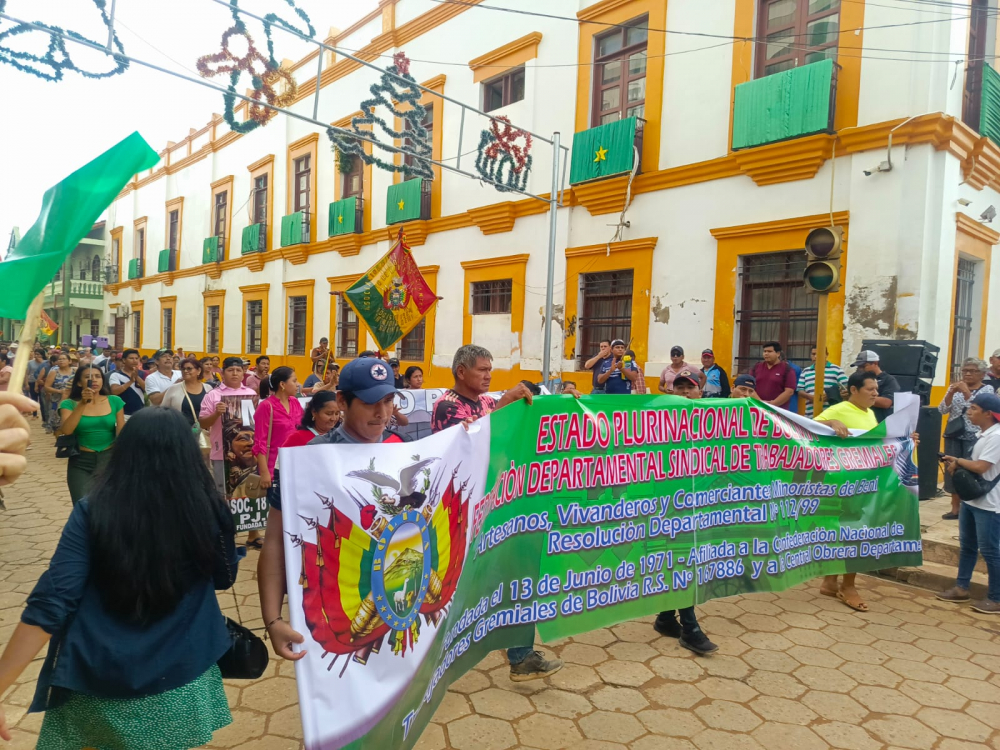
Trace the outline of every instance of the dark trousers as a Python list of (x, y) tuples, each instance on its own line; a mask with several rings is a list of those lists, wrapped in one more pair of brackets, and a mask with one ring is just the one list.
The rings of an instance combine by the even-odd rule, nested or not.
[[(695, 612), (694, 606), (689, 607), (676, 610), (682, 629), (683, 635), (692, 635), (701, 631)], [(659, 617), (664, 618), (673, 618), (675, 614), (675, 610), (669, 610), (660, 613)]]
[(98, 453), (81, 451), (79, 455), (68, 458), (67, 473), (67, 482), (73, 505), (88, 495), (93, 485), (97, 474), (104, 469), (110, 457), (110, 450)]
[(981, 554), (986, 564), (988, 580), (988, 599), (995, 602), (1000, 602), (1000, 514), (972, 506), (962, 501), (959, 512), (959, 532), (960, 552), (956, 585), (968, 590), (978, 554)]

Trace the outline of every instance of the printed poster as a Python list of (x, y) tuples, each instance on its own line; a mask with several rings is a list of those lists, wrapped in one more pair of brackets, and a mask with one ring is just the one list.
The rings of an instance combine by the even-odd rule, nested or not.
[(531, 407), (519, 401), (466, 429), (457, 427), (409, 444), (305, 446), (281, 451), (286, 564), (291, 623), (305, 638), (306, 657), (295, 663), (306, 747), (310, 750), (413, 748), (449, 685), (493, 650), (532, 644), (536, 633), (544, 642), (728, 595), (781, 590), (821, 576), (922, 563), (912, 431), (917, 404), (900, 408), (874, 432), (840, 440), (825, 426), (753, 400), (631, 396), (539, 397)]
[(265, 528), (268, 510), (265, 489), (261, 486), (255, 458), (253, 454), (254, 429), (252, 416), (260, 397), (225, 396), (220, 400), (228, 407), (222, 418), (222, 445), (226, 495), (236, 526), (237, 533)]

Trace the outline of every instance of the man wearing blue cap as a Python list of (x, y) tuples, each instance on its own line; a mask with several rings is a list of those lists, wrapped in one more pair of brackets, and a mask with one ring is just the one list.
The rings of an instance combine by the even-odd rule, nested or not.
[[(369, 444), (388, 442), (407, 442), (404, 438), (388, 429), (389, 421), (393, 413), (395, 389), (393, 374), (387, 363), (374, 357), (361, 357), (350, 362), (341, 370), (337, 390), (337, 402), (342, 414), (341, 422), (335, 429), (312, 440), (310, 444), (344, 443)], [(279, 479), (268, 496), (270, 504), (267, 526), (268, 530), (258, 564), (258, 583), (263, 621), (276, 654), (293, 662), (303, 657), (306, 652), (293, 650), (294, 645), (303, 643), (304, 637), (281, 618), (281, 610), (287, 592), (284, 563), (284, 540)]]
[(968, 406), (966, 414), (969, 421), (980, 430), (979, 438), (973, 448), (971, 459), (947, 456), (942, 459), (948, 472), (952, 474), (959, 468), (977, 475), (987, 483), (988, 491), (980, 497), (962, 502), (959, 511), (959, 531), (960, 553), (956, 585), (936, 597), (949, 602), (969, 602), (969, 588), (972, 574), (979, 554), (983, 557), (987, 568), (988, 586), (986, 599), (972, 603), (972, 610), (987, 614), (1000, 614), (1000, 395), (982, 392), (976, 395)]

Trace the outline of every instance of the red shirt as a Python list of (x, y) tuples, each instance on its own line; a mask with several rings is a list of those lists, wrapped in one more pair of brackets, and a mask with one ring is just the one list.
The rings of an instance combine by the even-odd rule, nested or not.
[(760, 399), (769, 402), (774, 400), (783, 393), (786, 388), (790, 388), (794, 392), (797, 382), (795, 372), (787, 362), (782, 361), (770, 368), (766, 362), (761, 362), (754, 366), (750, 374), (754, 377), (756, 382), (755, 389)]
[(297, 447), (306, 445), (312, 440), (320, 434), (310, 429), (305, 429), (297, 428), (285, 441), (282, 447)]

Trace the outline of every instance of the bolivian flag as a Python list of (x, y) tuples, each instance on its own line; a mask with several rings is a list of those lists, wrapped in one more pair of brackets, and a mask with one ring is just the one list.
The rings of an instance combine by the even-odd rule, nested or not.
[(41, 323), (40, 328), (45, 336), (52, 336), (58, 326), (46, 312), (42, 309), (41, 316)]
[(348, 302), (369, 328), (381, 351), (386, 350), (417, 326), (438, 298), (427, 284), (420, 272), (401, 231), (396, 242), (388, 253), (384, 256), (363, 276), (345, 292)]

